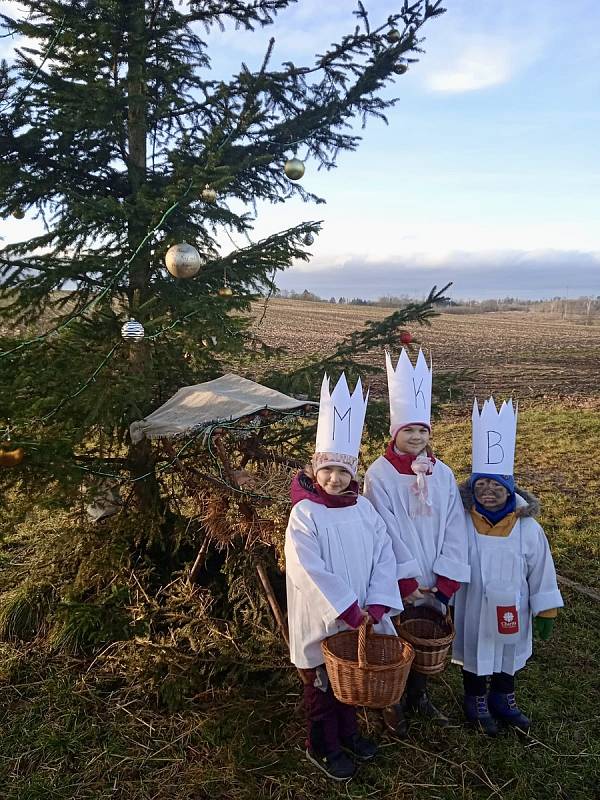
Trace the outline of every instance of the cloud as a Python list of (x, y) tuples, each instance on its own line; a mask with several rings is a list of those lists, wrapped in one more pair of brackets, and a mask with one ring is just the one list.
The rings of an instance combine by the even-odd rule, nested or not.
[(455, 56), (454, 62), (442, 71), (435, 71), (427, 77), (427, 85), (432, 91), (452, 93), (467, 92), (501, 84), (510, 79), (514, 63), (510, 46), (503, 42), (487, 40), (483, 37), (479, 37), (479, 41), (472, 41), (466, 45), (462, 51)]
[(307, 289), (325, 297), (335, 296), (358, 297), (373, 299), (386, 295), (424, 296), (434, 284), (440, 286), (452, 281), (453, 286), (449, 293), (455, 299), (503, 298), (508, 296), (535, 299), (569, 295), (570, 297), (600, 295), (600, 253), (572, 251), (497, 251), (484, 253), (468, 252), (454, 252), (433, 265), (424, 260), (389, 259), (368, 263), (360, 259), (351, 259), (335, 267), (308, 268), (296, 267), (278, 277), (278, 284), (281, 289), (301, 291)]
[(550, 8), (546, 0), (530, 0), (526, 5), (520, 0), (503, 0), (502, 5), (492, 0), (478, 0), (477, 4), (459, 4), (447, 12), (438, 23), (427, 31), (427, 55), (421, 67), (425, 86), (431, 91), (443, 93), (459, 93), (475, 91), (506, 83), (541, 57), (550, 47), (562, 24), (556, 9)]

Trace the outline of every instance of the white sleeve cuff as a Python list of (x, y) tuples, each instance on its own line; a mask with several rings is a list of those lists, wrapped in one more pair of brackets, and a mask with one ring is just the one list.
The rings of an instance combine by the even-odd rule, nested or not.
[(351, 606), (356, 602), (358, 602), (358, 597), (350, 592), (343, 597), (342, 597), (336, 607), (330, 605), (328, 610), (323, 615), (323, 621), (326, 626), (330, 624), (334, 621)]
[(437, 575), (462, 583), (469, 583), (471, 570), (469, 564), (455, 561), (441, 554), (434, 563), (433, 568), (433, 572)]
[(390, 608), (389, 612), (390, 616), (399, 613), (403, 610), (403, 605), (399, 594), (392, 594), (381, 592), (372, 592), (367, 595), (366, 606), (373, 605), (379, 605)]
[(560, 608), (564, 606), (564, 602), (559, 589), (548, 592), (541, 592), (531, 595), (529, 599), (531, 610), (534, 617), (541, 612), (544, 611), (555, 608)]
[(417, 561), (414, 559), (409, 561), (397, 564), (396, 569), (396, 576), (397, 580), (411, 578), (418, 578), (421, 574), (421, 570)]

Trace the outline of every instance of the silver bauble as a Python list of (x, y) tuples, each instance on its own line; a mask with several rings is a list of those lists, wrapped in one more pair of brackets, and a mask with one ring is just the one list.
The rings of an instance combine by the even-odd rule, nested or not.
[(285, 162), (284, 169), (286, 175), (290, 180), (295, 181), (301, 179), (305, 171), (305, 166), (303, 161), (294, 157), (294, 158), (289, 159)]
[(202, 200), (210, 204), (216, 203), (217, 193), (215, 189), (211, 188), (207, 183), (201, 194)]
[(131, 341), (140, 341), (144, 338), (145, 332), (143, 327), (139, 322), (132, 318), (121, 326), (121, 335), (124, 340)]
[(314, 238), (313, 234), (309, 232), (305, 236), (303, 241), (306, 246), (311, 246), (314, 242)]
[(169, 273), (176, 278), (185, 279), (193, 278), (199, 271), (202, 265), (201, 257), (196, 248), (185, 242), (171, 246), (166, 254), (165, 259), (166, 266)]

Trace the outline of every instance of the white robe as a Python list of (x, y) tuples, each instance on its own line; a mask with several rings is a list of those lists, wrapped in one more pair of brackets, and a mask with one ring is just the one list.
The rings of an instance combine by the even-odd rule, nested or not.
[[(532, 652), (532, 629), (531, 618), (543, 611), (564, 606), (558, 586), (555, 569), (547, 539), (541, 526), (533, 517), (519, 517), (508, 537), (491, 536), (477, 533), (470, 514), (465, 512), (469, 536), (469, 552), (471, 567), (471, 582), (460, 589), (454, 598), (456, 636), (453, 645), (452, 660), (468, 671), (478, 675), (490, 675), (497, 671), (512, 675), (525, 665)], [(505, 644), (497, 633), (494, 603), (486, 595), (486, 587), (499, 582), (505, 591), (514, 591), (519, 619), (519, 632), (511, 643)], [(525, 501), (517, 494), (517, 507), (526, 505)]]
[(397, 566), (396, 579), (416, 578), (421, 586), (433, 587), (437, 574), (462, 583), (468, 582), (470, 577), (467, 550), (467, 534), (462, 503), (454, 475), (448, 466), (438, 459), (433, 466), (431, 475), (426, 476), (429, 498), (432, 504), (432, 516), (418, 516), (411, 518), (409, 512), (409, 494), (411, 486), (415, 483), (416, 476), (400, 474), (383, 455), (371, 465), (365, 474), (364, 493), (384, 520), (391, 539)]
[(321, 642), (329, 636), (350, 628), (338, 617), (356, 601), (362, 609), (377, 603), (391, 609), (374, 628), (376, 632), (396, 635), (390, 616), (400, 613), (403, 607), (395, 575), (395, 558), (383, 522), (367, 499), (359, 496), (356, 505), (342, 508), (330, 508), (307, 499), (302, 500), (293, 507), (286, 532), (285, 546), (288, 617), (291, 661), (300, 669), (309, 669), (323, 664)]

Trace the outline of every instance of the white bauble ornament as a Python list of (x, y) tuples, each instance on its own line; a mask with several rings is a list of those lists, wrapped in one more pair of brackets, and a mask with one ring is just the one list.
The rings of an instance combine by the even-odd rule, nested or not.
[(208, 203), (212, 204), (216, 203), (217, 193), (215, 189), (211, 188), (207, 183), (201, 194), (202, 200)]
[(131, 341), (140, 341), (144, 338), (145, 332), (143, 327), (139, 322), (132, 318), (130, 318), (121, 328), (121, 335), (124, 340)]
[(306, 246), (311, 246), (314, 242), (314, 238), (313, 234), (309, 232), (305, 236), (303, 241)]
[(165, 259), (166, 266), (169, 273), (176, 278), (185, 279), (193, 278), (199, 271), (202, 265), (201, 257), (196, 248), (186, 242), (171, 246), (166, 254)]
[(303, 161), (294, 157), (294, 158), (289, 159), (285, 162), (284, 169), (286, 175), (290, 180), (295, 181), (301, 179), (305, 171), (305, 166)]

